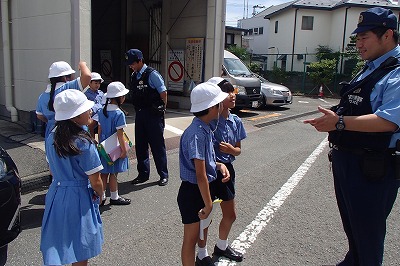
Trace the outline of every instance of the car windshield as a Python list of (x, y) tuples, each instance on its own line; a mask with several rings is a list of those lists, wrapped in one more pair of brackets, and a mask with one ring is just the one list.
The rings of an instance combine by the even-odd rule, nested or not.
[(250, 76), (251, 74), (251, 73), (248, 69), (239, 59), (231, 58), (224, 58), (224, 65), (229, 73), (230, 74), (236, 76)]

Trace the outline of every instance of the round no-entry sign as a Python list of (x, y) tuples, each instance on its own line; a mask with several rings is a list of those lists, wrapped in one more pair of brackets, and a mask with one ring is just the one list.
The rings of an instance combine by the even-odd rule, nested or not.
[(183, 77), (184, 72), (183, 69), (183, 65), (178, 61), (172, 61), (169, 65), (168, 70), (168, 74), (171, 81), (175, 82), (179, 82)]

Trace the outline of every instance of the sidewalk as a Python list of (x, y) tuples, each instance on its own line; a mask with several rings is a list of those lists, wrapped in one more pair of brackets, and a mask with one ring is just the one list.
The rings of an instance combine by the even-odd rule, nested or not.
[[(22, 183), (22, 193), (26, 193), (33, 190), (44, 189), (50, 184), (50, 172), (45, 157), (45, 149), (44, 138), (38, 134), (32, 133), (30, 125), (20, 122), (12, 122), (0, 117), (0, 136), (4, 137), (0, 139), (0, 144), (12, 157), (18, 168)], [(166, 141), (167, 150), (177, 148), (179, 144), (179, 137), (183, 132), (185, 128), (189, 125), (193, 118), (192, 114), (186, 110), (179, 110), (169, 109), (166, 114), (166, 125), (164, 134)], [(125, 131), (134, 144), (134, 126), (135, 112), (132, 104), (123, 104), (122, 108), (129, 113), (126, 117), (127, 127)], [(133, 148), (129, 153), (129, 158), (131, 161), (135, 159), (135, 153)]]

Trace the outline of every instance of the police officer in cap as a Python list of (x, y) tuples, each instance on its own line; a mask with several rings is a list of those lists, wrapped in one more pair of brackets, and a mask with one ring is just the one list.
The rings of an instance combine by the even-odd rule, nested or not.
[(400, 138), (399, 128), (400, 124), (400, 67), (399, 60), (400, 50), (398, 43), (397, 18), (390, 10), (379, 7), (374, 7), (360, 14), (357, 27), (353, 32), (356, 36), (356, 45), (362, 59), (366, 61), (366, 67), (348, 83), (343, 85), (340, 104), (330, 110), (320, 107), (321, 117), (303, 121), (315, 127), (318, 131), (329, 132), (329, 139), (331, 150), (329, 154), (332, 165), (336, 198), (344, 229), (348, 239), (349, 249), (343, 261), (337, 265), (381, 265), (383, 260), (384, 242), (386, 231), (386, 220), (391, 211), (397, 195), (399, 184), (398, 176), (400, 171), (396, 171), (396, 166), (400, 164), (399, 156), (396, 156), (396, 144)]
[(167, 103), (167, 90), (162, 77), (155, 69), (146, 65), (144, 61), (142, 52), (137, 49), (131, 49), (126, 52), (126, 62), (133, 71), (130, 79), (133, 102), (136, 111), (135, 126), (135, 146), (137, 161), (138, 176), (132, 182), (132, 184), (139, 184), (149, 180), (150, 171), (149, 150), (149, 144), (154, 159), (158, 174), (160, 176), (159, 185), (164, 187), (168, 182), (168, 176), (166, 150), (164, 136), (165, 119), (164, 121), (165, 107)]

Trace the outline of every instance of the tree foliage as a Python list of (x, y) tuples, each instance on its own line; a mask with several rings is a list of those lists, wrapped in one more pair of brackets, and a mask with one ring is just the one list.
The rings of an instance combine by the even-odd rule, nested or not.
[(340, 56), (340, 52), (333, 52), (333, 50), (327, 46), (319, 45), (318, 46), (316, 49), (316, 59), (317, 57), (318, 61), (321, 61), (325, 59), (330, 59), (328, 60), (334, 59), (338, 60)]
[(250, 54), (247, 52), (246, 48), (242, 47), (238, 47), (238, 46), (231, 45), (225, 50), (227, 50), (235, 55), (243, 61), (248, 60), (250, 58)]
[(313, 81), (317, 84), (323, 84), (325, 85), (331, 83), (334, 78), (336, 72), (337, 60), (335, 59), (322, 59), (321, 61), (317, 62), (312, 62), (309, 66), (309, 72), (307, 73)]

